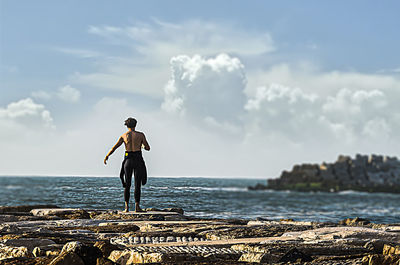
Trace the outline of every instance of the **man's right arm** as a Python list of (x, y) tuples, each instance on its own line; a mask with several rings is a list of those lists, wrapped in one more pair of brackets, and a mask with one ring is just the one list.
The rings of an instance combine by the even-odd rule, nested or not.
[(118, 140), (117, 142), (108, 153), (105, 158), (104, 160), (104, 164), (108, 164), (106, 163), (110, 155), (120, 146), (121, 146), (124, 141), (123, 142), (123, 137), (121, 136)]

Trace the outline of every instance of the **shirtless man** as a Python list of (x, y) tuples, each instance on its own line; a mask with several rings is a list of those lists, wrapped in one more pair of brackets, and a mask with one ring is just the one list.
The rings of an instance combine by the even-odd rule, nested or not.
[(125, 158), (122, 165), (120, 177), (124, 188), (125, 209), (124, 212), (129, 212), (130, 187), (131, 187), (132, 174), (134, 174), (134, 180), (135, 188), (134, 192), (135, 202), (135, 212), (140, 212), (144, 211), (140, 207), (140, 203), (141, 185), (147, 183), (147, 173), (141, 150), (142, 146), (145, 150), (149, 151), (150, 147), (143, 132), (136, 131), (135, 129), (137, 122), (135, 118), (129, 118), (125, 121), (125, 125), (129, 128), (127, 132), (120, 136), (117, 142), (107, 154), (104, 160), (104, 164), (106, 164), (109, 157), (123, 142), (125, 145)]

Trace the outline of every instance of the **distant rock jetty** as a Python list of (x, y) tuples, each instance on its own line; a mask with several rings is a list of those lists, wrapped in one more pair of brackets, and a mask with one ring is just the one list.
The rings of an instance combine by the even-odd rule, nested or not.
[(340, 155), (335, 163), (307, 164), (295, 165), (291, 171), (283, 171), (279, 179), (267, 179), (267, 185), (259, 184), (253, 187), (249, 187), (250, 190), (270, 189), (277, 190), (316, 191), (336, 192), (346, 190), (350, 190), (370, 192), (377, 192), (400, 193), (400, 162), (396, 157), (392, 157), (379, 155), (369, 155), (371, 156), (357, 154), (354, 159), (349, 156)]

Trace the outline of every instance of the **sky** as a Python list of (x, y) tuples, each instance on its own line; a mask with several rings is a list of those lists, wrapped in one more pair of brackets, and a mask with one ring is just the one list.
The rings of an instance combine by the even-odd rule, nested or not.
[(400, 156), (400, 33), (399, 1), (260, 1), (240, 1), (236, 0), (204, 1), (104, 1), (0, 0), (0, 175), (118, 176), (123, 156), (123, 146), (112, 155), (107, 166), (103, 164), (104, 157), (125, 130), (123, 123), (128, 116), (138, 119), (137, 130), (144, 132), (151, 147), (144, 155), (150, 176), (205, 176), (263, 178), (278, 177), (283, 170), (289, 170), (294, 164), (332, 162), (341, 154), (353, 156), (358, 153)]

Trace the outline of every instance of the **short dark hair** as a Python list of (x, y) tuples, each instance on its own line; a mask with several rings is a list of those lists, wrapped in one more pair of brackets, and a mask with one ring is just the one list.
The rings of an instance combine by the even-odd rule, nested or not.
[(137, 120), (133, 118), (130, 117), (126, 119), (124, 125), (125, 125), (129, 128), (135, 128), (137, 123)]

